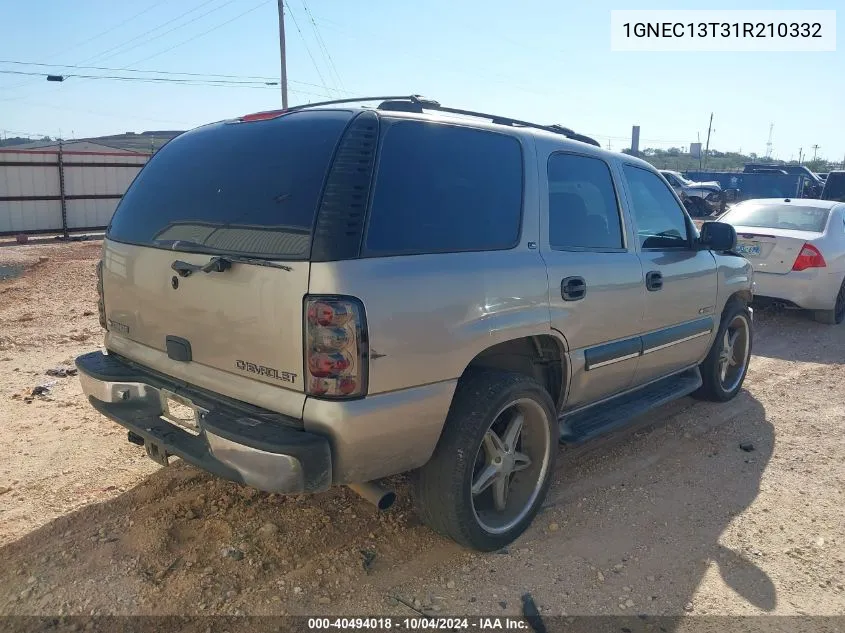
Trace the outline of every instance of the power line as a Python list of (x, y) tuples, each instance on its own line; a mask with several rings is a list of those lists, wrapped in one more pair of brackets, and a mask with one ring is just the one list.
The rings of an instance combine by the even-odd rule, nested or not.
[(288, 12), (291, 17), (298, 32), (303, 42), (306, 51), (313, 64), (321, 83), (326, 91), (330, 93), (330, 89), (328, 87), (316, 61), (299, 26), (294, 13), (290, 4), (287, 4)]
[(193, 8), (138, 35), (93, 56), (85, 59), (80, 62), (82, 64), (97, 59), (109, 59), (145, 44), (190, 24), (234, 1), (232, 0), (192, 19), (185, 23), (168, 30), (155, 36), (123, 50), (110, 55), (107, 54), (122, 48), (127, 44), (134, 42), (168, 25), (216, 1), (217, 0), (207, 0)]
[[(131, 68), (122, 68), (65, 64), (52, 64), (32, 62), (27, 62), (16, 60), (0, 60), (0, 63), (58, 69), (92, 70), (163, 75), (168, 76), (183, 76), (205, 78), (244, 79), (278, 82), (280, 78), (276, 77), (251, 75), (239, 75), (191, 72), (137, 69)], [(296, 84), (318, 88), (324, 88), (321, 85), (292, 79), (287, 80)], [(40, 72), (35, 74), (43, 76)]]
[(333, 72), (337, 83), (341, 88), (345, 88), (334, 63), (330, 53), (322, 37), (318, 26), (314, 18), (305, 1), (306, 0), (301, 0), (303, 8), (312, 26), (318, 45), (321, 49), (331, 74)]
[(105, 35), (132, 21), (156, 7), (166, 2), (168, 0), (162, 0), (135, 14), (113, 26), (101, 32), (82, 41), (72, 45), (64, 49), (55, 55), (50, 56), (55, 57), (60, 54), (63, 54), (80, 46), (84, 45)]
[[(183, 79), (159, 77), (132, 77), (109, 75), (68, 74), (66, 75), (61, 75), (63, 81), (68, 78), (80, 78), (92, 80), (109, 80), (134, 81), (152, 83), (171, 83), (183, 85), (209, 85), (232, 86), (259, 87), (272, 86), (279, 84), (277, 81), (264, 82), (252, 81), (241, 81), (217, 79)], [(0, 74), (9, 74), (31, 76), (47, 76), (43, 73), (20, 71), (4, 70), (0, 69)]]
[[(257, 5), (210, 29), (198, 34), (164, 50), (139, 60), (133, 62), (118, 70), (126, 70), (126, 68), (161, 55), (220, 28), (259, 8), (270, 0), (266, 0)], [(186, 23), (173, 28), (162, 34), (150, 39), (156, 39), (160, 36), (185, 26), (205, 16), (214, 11), (234, 2), (236, 0), (229, 0), (229, 1), (208, 12), (200, 15)], [(214, 0), (210, 0), (187, 12), (189, 13), (208, 4)], [(116, 54), (121, 54), (131, 49), (127, 49)], [(137, 48), (135, 46), (130, 48)]]
[(142, 59), (128, 65), (131, 66), (156, 57), (197, 39), (226, 25), (248, 14), (269, 3), (272, 0), (264, 0), (264, 1), (220, 24), (166, 49)]
[[(91, 37), (63, 49), (57, 53), (46, 58), (54, 58), (67, 52), (101, 37), (115, 30), (129, 22), (148, 12), (159, 5), (163, 4), (168, 0), (162, 0), (154, 4), (111, 27)], [(24, 82), (22, 83), (7, 87), (6, 90), (12, 89), (23, 86), (34, 84), (34, 82)]]
[(235, 1), (231, 0), (183, 24), (179, 25), (152, 38), (111, 55), (107, 55), (110, 52), (123, 47), (127, 44), (137, 40), (200, 9), (218, 0), (207, 0), (193, 8), (134, 37), (84, 60), (78, 63), (83, 64), (89, 61), (101, 58), (106, 55), (104, 59), (109, 59), (142, 45), (178, 29), (188, 25), (205, 16)]
[(175, 71), (151, 70), (97, 66), (93, 66), (66, 64), (53, 64), (30, 62), (26, 62), (14, 60), (0, 60), (1, 63), (29, 66), (35, 66), (49, 68), (66, 68), (82, 70), (96, 70), (169, 75), (195, 76), (202, 77), (211, 77), (239, 79), (279, 80), (273, 77), (242, 75), (234, 75), (207, 73), (181, 72)]

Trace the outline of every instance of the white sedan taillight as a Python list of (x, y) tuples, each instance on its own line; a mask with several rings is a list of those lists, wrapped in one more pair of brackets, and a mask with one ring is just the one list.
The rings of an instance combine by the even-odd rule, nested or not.
[(826, 262), (820, 251), (813, 245), (809, 243), (805, 243), (795, 261), (792, 270), (795, 271), (802, 271), (811, 268), (821, 268), (826, 267)]
[(367, 363), (367, 333), (363, 305), (356, 299), (348, 297), (329, 297), (311, 296), (306, 298), (304, 306), (305, 334), (304, 338), (305, 346), (304, 354), (306, 377), (306, 391), (309, 395), (327, 398), (346, 398), (359, 397), (366, 394), (368, 368)]

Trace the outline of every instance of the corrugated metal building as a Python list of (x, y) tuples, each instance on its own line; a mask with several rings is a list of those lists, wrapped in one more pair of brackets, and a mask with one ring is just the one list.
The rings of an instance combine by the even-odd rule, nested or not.
[(102, 229), (108, 224), (118, 202), (134, 178), (149, 158), (149, 154), (118, 149), (87, 141), (73, 141), (65, 143), (36, 143), (0, 149), (0, 234), (65, 232)]

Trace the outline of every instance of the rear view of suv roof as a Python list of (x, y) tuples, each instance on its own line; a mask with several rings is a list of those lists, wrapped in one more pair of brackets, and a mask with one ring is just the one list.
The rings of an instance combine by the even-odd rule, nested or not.
[(391, 96), (363, 97), (332, 100), (296, 106), (284, 110), (264, 111), (243, 116), (239, 120), (245, 122), (274, 118), (290, 112), (333, 105), (378, 102), (377, 110), (422, 113), (426, 111), (433, 111), (485, 119), (497, 124), (516, 127), (528, 127), (564, 135), (568, 138), (600, 147), (599, 143), (590, 137), (577, 133), (569, 128), (557, 124), (545, 125), (476, 111), (453, 108), (445, 106), (434, 100), (425, 98), (419, 95)]

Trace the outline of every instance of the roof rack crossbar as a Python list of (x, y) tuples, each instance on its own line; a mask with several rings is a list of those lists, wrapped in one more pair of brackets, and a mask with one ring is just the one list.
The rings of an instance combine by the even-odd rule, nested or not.
[(409, 101), (425, 109), (464, 116), (468, 116), (486, 119), (497, 124), (522, 127), (528, 127), (563, 135), (571, 139), (601, 147), (599, 143), (590, 137), (578, 133), (569, 128), (557, 124), (546, 125), (469, 110), (447, 107), (434, 100), (428, 99), (419, 95), (401, 95), (393, 96), (363, 97), (339, 99), (312, 103), (289, 107), (285, 112), (290, 112), (314, 107), (374, 101), (384, 102), (397, 101)]
[(599, 143), (593, 139), (587, 136), (579, 134), (569, 128), (558, 125), (543, 125), (517, 119), (473, 111), (447, 107), (445, 106), (439, 106), (432, 108), (439, 111), (466, 116), (472, 116), (487, 119), (494, 123), (513, 126), (528, 127), (542, 130), (564, 135), (574, 140), (578, 140), (584, 142), (600, 147)]
[(298, 105), (287, 108), (286, 112), (295, 111), (308, 108), (321, 106), (374, 101), (394, 101), (405, 100), (420, 104), (426, 107), (440, 107), (436, 101), (429, 100), (424, 98), (419, 95), (401, 95), (399, 96), (385, 96), (363, 97), (339, 99)]

